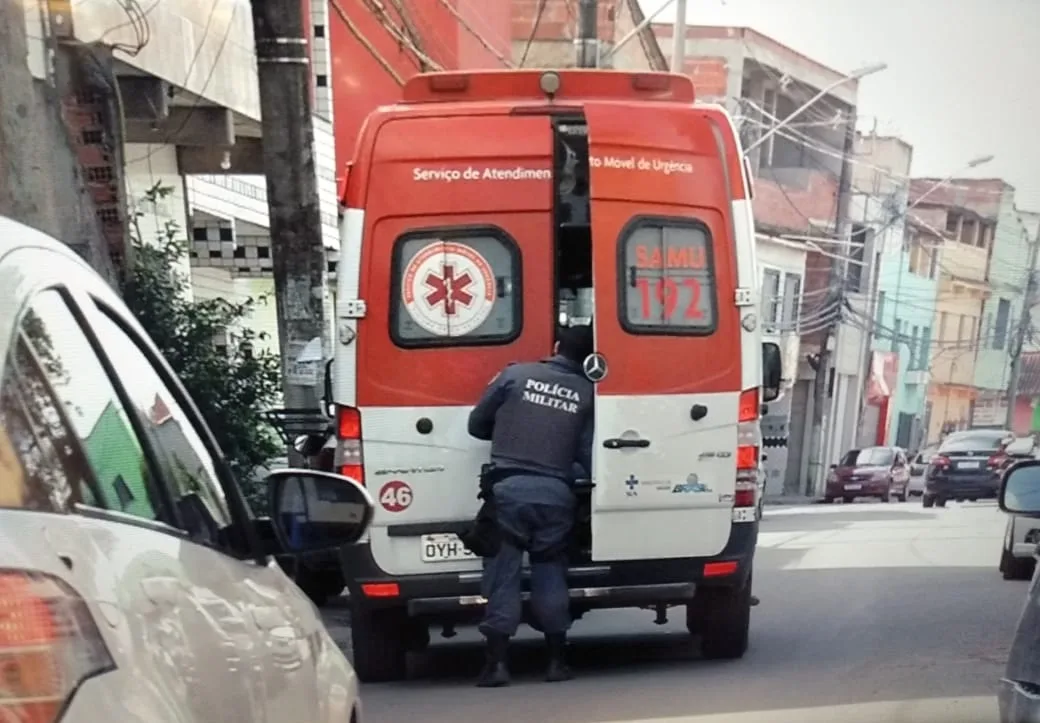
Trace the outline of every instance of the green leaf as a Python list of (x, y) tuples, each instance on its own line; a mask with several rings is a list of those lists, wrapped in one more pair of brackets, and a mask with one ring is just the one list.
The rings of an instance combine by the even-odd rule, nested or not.
[[(133, 252), (122, 289), (124, 301), (172, 366), (200, 410), (217, 439), (255, 512), (266, 513), (266, 494), (253, 477), (254, 469), (285, 452), (280, 439), (263, 417), (263, 412), (277, 405), (281, 391), (280, 360), (277, 354), (258, 348), (255, 342), (262, 337), (246, 324), (257, 300), (235, 303), (222, 299), (191, 300), (189, 277), (181, 271), (187, 246), (176, 223), (167, 223), (154, 241), (144, 240), (135, 213), (131, 233)], [(144, 194), (142, 205), (154, 204), (173, 191), (157, 183)], [(227, 346), (218, 345), (218, 340), (227, 340)], [(268, 303), (262, 296), (259, 303)]]

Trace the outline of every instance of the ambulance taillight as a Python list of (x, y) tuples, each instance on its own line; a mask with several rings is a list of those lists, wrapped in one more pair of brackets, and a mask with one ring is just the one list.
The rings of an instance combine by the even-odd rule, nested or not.
[(339, 474), (353, 479), (364, 486), (365, 482), (363, 463), (361, 422), (360, 411), (356, 408), (347, 406), (338, 406), (336, 410), (337, 427), (337, 445), (335, 459), (335, 468)]
[(759, 426), (760, 404), (758, 387), (742, 391), (738, 404), (738, 435), (736, 483), (734, 501), (734, 508), (754, 508), (757, 502), (760, 433)]

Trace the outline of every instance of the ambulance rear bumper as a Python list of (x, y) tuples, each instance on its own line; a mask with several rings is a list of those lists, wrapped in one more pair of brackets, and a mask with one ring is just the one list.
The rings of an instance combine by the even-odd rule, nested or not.
[[(728, 543), (721, 553), (709, 558), (681, 558), (600, 563), (594, 562), (568, 568), (568, 578), (572, 607), (585, 610), (688, 603), (701, 586), (728, 587), (741, 585), (750, 573), (758, 534), (758, 522), (733, 524)], [(476, 571), (397, 576), (388, 575), (375, 563), (368, 543), (343, 547), (340, 552), (341, 563), (353, 604), (369, 608), (405, 608), (410, 616), (467, 618), (482, 610), (486, 602), (480, 593), (480, 573)], [(380, 585), (380, 596), (368, 597), (363, 589), (368, 585)], [(727, 570), (725, 574), (705, 574), (705, 565)], [(525, 602), (529, 597), (529, 580), (525, 572), (523, 587)], [(388, 584), (396, 585), (397, 595), (387, 595)], [(727, 567), (717, 563), (735, 563)]]

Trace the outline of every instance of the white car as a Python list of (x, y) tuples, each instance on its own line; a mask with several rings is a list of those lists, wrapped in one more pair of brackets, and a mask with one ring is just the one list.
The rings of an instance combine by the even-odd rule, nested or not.
[(114, 291), (65, 245), (20, 224), (0, 217), (0, 556), (0, 647), (6, 683), (0, 701), (0, 719), (26, 721), (313, 721), (343, 723), (360, 720), (358, 685), (352, 668), (323, 626), (317, 610), (275, 561), (273, 553), (357, 540), (371, 520), (372, 503), (362, 488), (342, 476), (304, 470), (283, 470), (271, 474), (274, 516), (259, 520), (252, 515), (210, 431), (174, 374)]

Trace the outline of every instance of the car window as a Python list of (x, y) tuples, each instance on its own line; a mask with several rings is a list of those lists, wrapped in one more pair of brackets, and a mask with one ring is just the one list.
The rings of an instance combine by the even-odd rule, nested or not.
[(83, 503), (151, 520), (161, 519), (160, 507), (144, 452), (131, 426), (127, 413), (106, 376), (104, 369), (88, 339), (60, 292), (47, 290), (34, 298), (21, 323), (23, 335), (40, 364), (42, 373), (60, 407), (61, 413), (97, 484), (99, 495), (84, 496)]
[[(104, 504), (104, 498), (93, 481), (88, 464), (44, 370), (48, 367), (53, 374), (64, 374), (62, 360), (55, 354), (47, 331), (37, 318), (30, 316), (15, 337), (0, 380), (0, 507), (63, 513), (70, 512), (74, 504), (82, 502), (93, 505)], [(39, 355), (33, 347), (41, 348)]]
[(965, 434), (946, 440), (939, 448), (940, 453), (972, 451), (998, 451), (1001, 447), (1005, 435), (997, 434)]
[(874, 447), (860, 450), (852, 450), (847, 452), (841, 463), (841, 466), (872, 466), (891, 465), (894, 460), (894, 452), (889, 448)]
[(629, 332), (674, 334), (679, 333), (706, 335), (714, 332), (717, 321), (714, 263), (712, 256), (712, 240), (705, 226), (684, 220), (661, 220), (641, 219), (627, 229), (620, 240), (619, 279), (621, 285), (620, 310), (622, 324)]
[(132, 404), (164, 467), (171, 491), (182, 518), (195, 522), (192, 532), (200, 532), (198, 525), (219, 529), (230, 525), (231, 518), (213, 459), (194, 426), (192, 420), (179, 404), (141, 348), (103, 309), (97, 316), (95, 332)]
[(397, 345), (409, 348), (432, 346), (508, 343), (520, 333), (522, 296), (519, 252), (515, 244), (499, 228), (450, 228), (437, 231), (411, 231), (398, 238), (394, 246), (391, 335)]

